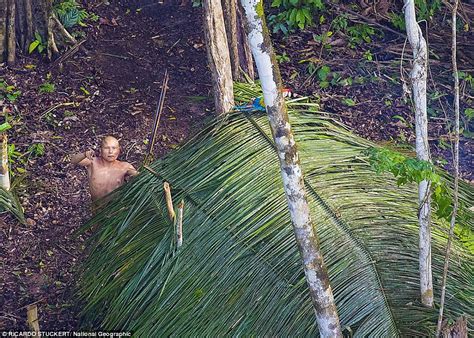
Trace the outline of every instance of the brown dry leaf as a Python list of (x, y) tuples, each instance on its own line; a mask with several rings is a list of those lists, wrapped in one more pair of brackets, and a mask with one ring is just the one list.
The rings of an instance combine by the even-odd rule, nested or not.
[(377, 4), (376, 6), (377, 14), (382, 16), (386, 16), (390, 7), (391, 4), (389, 0), (380, 0)]
[(34, 226), (36, 225), (36, 221), (30, 218), (27, 218), (26, 221), (27, 225), (30, 226)]

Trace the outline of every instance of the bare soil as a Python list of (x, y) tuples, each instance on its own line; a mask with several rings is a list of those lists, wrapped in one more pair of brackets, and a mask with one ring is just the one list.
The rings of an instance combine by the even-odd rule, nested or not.
[[(76, 235), (75, 231), (91, 216), (85, 171), (68, 164), (70, 154), (98, 148), (98, 143), (103, 136), (111, 134), (121, 139), (122, 153), (120, 158), (140, 167), (145, 155), (160, 91), (165, 69), (170, 73), (165, 108), (162, 115), (155, 148), (155, 156), (161, 156), (200, 130), (206, 118), (211, 117), (211, 89), (201, 25), (201, 11), (186, 7), (153, 5), (136, 11), (143, 4), (124, 1), (113, 1), (109, 6), (99, 1), (88, 4), (102, 19), (95, 26), (88, 29), (87, 40), (76, 54), (64, 62), (62, 67), (56, 64), (51, 65), (32, 57), (23, 57), (15, 67), (1, 69), (0, 76), (22, 91), (21, 97), (10, 108), (17, 122), (9, 139), (20, 153), (27, 152), (30, 144), (41, 143), (45, 144), (45, 155), (39, 156), (29, 155), (26, 174), (17, 189), (29, 223), (24, 227), (7, 215), (0, 218), (0, 290), (0, 329), (26, 329), (26, 304), (37, 303), (41, 328), (45, 330), (69, 330), (77, 328), (77, 315), (79, 308), (73, 293), (76, 272), (85, 246), (86, 235)], [(46, 82), (55, 83), (54, 93), (39, 93), (40, 85)]]

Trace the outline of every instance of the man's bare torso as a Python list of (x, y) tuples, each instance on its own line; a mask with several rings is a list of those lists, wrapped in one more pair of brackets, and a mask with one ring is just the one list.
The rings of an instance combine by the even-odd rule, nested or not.
[(138, 175), (138, 173), (130, 163), (117, 160), (120, 153), (120, 146), (118, 140), (111, 136), (107, 136), (102, 140), (100, 152), (100, 156), (95, 156), (95, 152), (91, 150), (86, 151), (82, 153), (75, 154), (71, 156), (71, 162), (87, 168), (91, 197), (95, 201), (107, 195), (122, 185), (125, 181), (125, 177)]
[(130, 164), (126, 162), (116, 161), (112, 164), (108, 163), (103, 163), (104, 161), (99, 157), (95, 157), (87, 167), (90, 190), (91, 196), (94, 201), (105, 196), (122, 185), (123, 185), (128, 170), (133, 169)]

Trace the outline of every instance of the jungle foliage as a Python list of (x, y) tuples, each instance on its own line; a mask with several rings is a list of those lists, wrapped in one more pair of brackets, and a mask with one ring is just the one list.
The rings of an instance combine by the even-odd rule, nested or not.
[[(82, 322), (85, 327), (133, 331), (138, 336), (279, 335), (284, 336), (317, 335), (317, 328), (291, 224), (275, 151), (266, 116), (255, 112), (248, 114), (242, 112), (210, 125), (193, 140), (161, 159), (111, 196), (112, 200), (90, 221), (88, 227), (96, 229), (89, 246), (89, 255), (84, 264), (79, 293), (85, 303)], [(419, 301), (417, 201), (417, 188), (409, 183), (399, 187), (391, 174), (376, 174), (363, 152), (375, 145), (354, 135), (318, 109), (317, 105), (298, 99), (288, 103), (289, 116), (299, 149), (312, 216), (316, 225), (342, 325), (348, 334), (359, 336), (424, 336), (434, 333), (438, 311), (423, 307)], [(456, 240), (453, 246), (452, 267), (448, 276), (446, 314), (449, 319), (464, 314), (472, 324), (474, 293), (473, 255), (461, 241)], [(170, 182), (175, 203), (185, 201), (183, 246), (177, 249), (174, 224), (168, 219), (163, 192), (163, 181)], [(432, 259), (436, 298), (438, 294), (446, 241), (446, 223), (433, 218)], [(236, 100), (247, 102), (259, 95), (255, 86), (235, 84)], [(460, 195), (466, 205), (473, 205), (474, 189), (462, 183)], [(463, 226), (473, 230), (474, 226), (471, 216)]]

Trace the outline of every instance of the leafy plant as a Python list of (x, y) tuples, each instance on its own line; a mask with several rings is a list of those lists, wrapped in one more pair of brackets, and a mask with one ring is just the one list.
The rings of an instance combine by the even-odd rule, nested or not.
[(11, 164), (15, 163), (15, 161), (21, 159), (22, 155), (19, 151), (16, 150), (16, 148), (15, 144), (11, 143), (9, 144), (8, 145), (7, 151), (8, 157), (8, 159)]
[(278, 8), (281, 10), (278, 14), (269, 16), (269, 23), (273, 28), (274, 33), (281, 31), (285, 34), (297, 28), (303, 29), (314, 24), (313, 18), (317, 13), (325, 8), (322, 0), (273, 0), (271, 7)]
[(84, 95), (89, 96), (90, 94), (90, 92), (83, 86), (81, 86), (80, 89), (83, 93)]
[(349, 98), (343, 98), (342, 101), (342, 103), (350, 107), (355, 106), (356, 104), (356, 103), (353, 99)]
[(46, 51), (46, 43), (43, 39), (39, 32), (35, 32), (34, 34), (35, 40), (32, 41), (29, 46), (28, 49), (29, 54), (33, 53), (36, 49), (41, 55), (45, 49)]
[(366, 50), (363, 55), (364, 58), (368, 61), (373, 61), (373, 55), (370, 50)]
[(9, 129), (11, 129), (11, 125), (7, 122), (6, 122), (2, 124), (0, 124), (0, 133), (2, 133)]
[(49, 93), (53, 93), (55, 90), (55, 85), (52, 83), (49, 82), (45, 82), (39, 86), (39, 92), (40, 94)]
[(464, 115), (468, 123), (474, 120), (474, 109), (472, 108), (466, 108), (464, 111)]
[(336, 31), (341, 31), (345, 32), (348, 27), (349, 23), (347, 14), (342, 14), (337, 16), (332, 20), (331, 25), (331, 27)]
[(474, 77), (470, 74), (465, 72), (459, 71), (458, 74), (458, 76), (460, 80), (464, 80), (469, 85), (471, 89), (474, 89)]
[(94, 22), (100, 21), (99, 20), (100, 18), (97, 14), (93, 13), (88, 13), (88, 17), (87, 17), (89, 21)]
[(401, 31), (405, 31), (406, 30), (406, 26), (404, 16), (401, 14), (392, 12), (388, 14), (390, 15), (389, 16), (391, 24), (396, 28)]
[(289, 56), (288, 56), (286, 52), (285, 52), (281, 55), (276, 55), (277, 62), (281, 64), (290, 62), (291, 60)]
[(441, 9), (442, 5), (442, 1), (440, 0), (415, 0), (415, 6), (417, 10), (417, 16), (418, 20), (424, 20), (431, 21), (436, 13), (437, 12)]
[(377, 173), (390, 172), (397, 178), (397, 184), (400, 186), (410, 183), (419, 183), (425, 180), (431, 183), (433, 201), (437, 209), (436, 213), (439, 218), (444, 218), (449, 223), (452, 211), (452, 199), (447, 189), (447, 185), (436, 171), (434, 166), (430, 162), (408, 157), (386, 148), (377, 148), (373, 147), (366, 150), (365, 154), (369, 156), (370, 163)]
[(40, 157), (44, 155), (45, 153), (45, 147), (44, 143), (36, 143), (29, 146), (27, 153), (35, 157)]
[(329, 42), (329, 38), (333, 35), (333, 32), (331, 31), (324, 31), (323, 33), (319, 34), (313, 34), (313, 39), (318, 42), (321, 43), (324, 48), (329, 49), (331, 48), (331, 45), (327, 42)]
[[(437, 12), (441, 9), (442, 5), (442, 0), (415, 0), (415, 7), (417, 15), (417, 20), (421, 21), (425, 20), (429, 22), (431, 21)], [(393, 12), (389, 14), (390, 20), (393, 26), (401, 31), (405, 31), (406, 29), (405, 20), (403, 14)]]
[(346, 31), (349, 37), (349, 46), (354, 49), (356, 46), (361, 44), (365, 42), (365, 43), (369, 43), (372, 41), (372, 37), (376, 34), (376, 30), (372, 27), (366, 24), (356, 24), (348, 27)]
[[(349, 36), (349, 47), (353, 48), (365, 42), (370, 44), (373, 36), (380, 33), (372, 27), (366, 24), (357, 24), (353, 25), (349, 24), (348, 17), (345, 13), (337, 16), (333, 19), (331, 23), (331, 27), (333, 30), (342, 32)], [(372, 61), (372, 55), (369, 50), (365, 52), (364, 56), (367, 60)]]
[(43, 114), (42, 118), (52, 127), (55, 128), (60, 126), (61, 119), (58, 117), (54, 111), (48, 111), (47, 113)]
[[(89, 13), (85, 10), (81, 8), (79, 4), (74, 0), (63, 0), (56, 3), (53, 7), (55, 13), (58, 17), (60, 21), (65, 28), (70, 28), (79, 25), (83, 26), (86, 24), (82, 21), (89, 17)], [(95, 19), (97, 21), (98, 17), (96, 16), (91, 19)]]
[(473, 133), (471, 131), (470, 125), (474, 120), (474, 109), (472, 108), (467, 108), (464, 110), (464, 114), (461, 115), (461, 117), (463, 121), (464, 127), (463, 134), (465, 137), (469, 137), (471, 138), (473, 137)]
[[(206, 128), (196, 138), (152, 164), (130, 183), (120, 188), (89, 223), (89, 227), (97, 224), (82, 271), (79, 294), (84, 303), (82, 321), (83, 327), (107, 330), (131, 329), (137, 337), (162, 336), (318, 336), (318, 331), (287, 207), (273, 141), (266, 116), (252, 113), (231, 115), (225, 123), (217, 121)], [(354, 135), (324, 114), (315, 112), (319, 107), (313, 103), (305, 103), (299, 100), (288, 102), (288, 109), (304, 172), (308, 199), (343, 327), (347, 336), (374, 337), (409, 336), (429, 336), (434, 333), (437, 311), (419, 305), (418, 262), (417, 194), (412, 185), (399, 187), (390, 175), (375, 175), (369, 164), (361, 159), (361, 152), (374, 144)], [(474, 272), (468, 263), (474, 258), (462, 242), (455, 238), (453, 243), (454, 263), (448, 278), (446, 312), (448, 319), (471, 313)], [(170, 182), (175, 202), (184, 200), (183, 246), (176, 248), (175, 225), (168, 219), (162, 181)], [(440, 221), (433, 215), (432, 260), (435, 281), (441, 276), (446, 235), (440, 228)], [(261, 95), (257, 88), (236, 84), (236, 102)], [(473, 188), (461, 183), (461, 199), (473, 201)]]
[(16, 101), (19, 97), (21, 95), (21, 91), (16, 89), (16, 87), (12, 85), (9, 85), (4, 79), (0, 78), (0, 100), (8, 99), (7, 100), (12, 103)]

